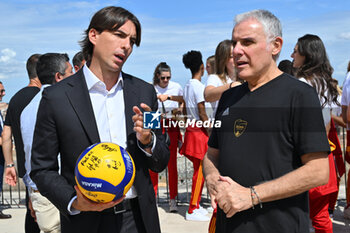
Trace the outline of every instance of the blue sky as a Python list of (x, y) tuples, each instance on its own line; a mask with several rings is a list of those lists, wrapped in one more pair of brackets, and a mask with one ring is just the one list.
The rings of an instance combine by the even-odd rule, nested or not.
[(243, 1), (227, 0), (192, 0), (160, 1), (146, 0), (104, 1), (67, 1), (63, 0), (49, 1), (12, 0), (0, 2), (0, 80), (5, 84), (6, 94), (2, 101), (8, 102), (17, 91), (28, 84), (28, 80), (25, 68), (26, 59), (33, 53), (60, 52), (68, 53), (71, 59), (80, 49), (78, 43), (92, 16), (98, 10), (108, 5), (122, 6), (135, 14), (140, 20), (142, 27), (142, 39), (140, 47), (136, 47), (124, 66), (123, 71), (134, 75), (150, 82), (156, 65), (164, 60), (172, 67), (172, 80), (184, 85), (190, 77), (190, 71), (185, 69), (182, 63), (182, 55), (190, 50), (198, 50), (202, 52), (204, 60), (209, 56), (214, 54), (217, 44), (224, 39), (230, 39), (233, 26), (233, 19), (236, 14), (255, 9), (267, 9), (276, 15), (282, 22), (284, 43), (280, 59), (291, 59), (290, 55), (297, 39), (307, 33), (319, 35), (324, 42), (332, 65), (335, 70), (333, 76), (342, 84), (346, 71), (347, 64), (350, 59), (350, 1), (346, 0), (339, 1), (320, 0), (316, 1), (294, 0), (247, 0)]

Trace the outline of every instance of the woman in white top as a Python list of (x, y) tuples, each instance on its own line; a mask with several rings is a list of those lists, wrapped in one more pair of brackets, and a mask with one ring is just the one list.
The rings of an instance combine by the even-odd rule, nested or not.
[[(347, 69), (347, 73), (345, 79), (343, 83), (342, 90), (341, 106), (342, 108), (342, 118), (346, 124), (347, 130), (347, 134), (346, 132), (347, 138), (347, 144), (345, 156), (345, 160), (349, 163), (350, 163), (350, 114), (350, 107), (349, 109), (350, 101), (350, 60), (348, 63)], [(344, 218), (349, 219), (350, 219), (350, 171), (348, 171), (346, 190), (346, 198), (347, 204), (344, 210)]]
[[(307, 83), (315, 88), (319, 96), (321, 105), (323, 109), (324, 122), (328, 133), (329, 132), (331, 116), (330, 107), (332, 102), (338, 104), (337, 99), (338, 94), (337, 87), (337, 82), (332, 77), (333, 69), (330, 64), (323, 42), (318, 36), (308, 34), (299, 38), (297, 43), (291, 56), (293, 59), (293, 67), (297, 68), (296, 76), (302, 81)], [(330, 195), (338, 190), (334, 161), (332, 153), (329, 156), (330, 173), (328, 184), (311, 189), (309, 193), (310, 217), (316, 233), (323, 232), (333, 232), (332, 225), (332, 221), (330, 220), (328, 210)]]
[[(204, 181), (202, 170), (202, 161), (207, 150), (208, 135), (207, 131), (204, 127), (200, 127), (188, 125), (185, 134), (184, 142), (180, 150), (180, 153), (186, 156), (193, 164), (193, 169), (194, 169), (192, 181), (192, 190), (190, 203), (188, 211), (186, 213), (186, 220), (199, 221), (209, 221), (209, 219), (206, 215), (208, 212), (200, 207), (199, 204), (203, 187)], [(205, 109), (205, 102), (203, 93), (204, 91), (204, 86), (201, 82), (201, 78), (204, 73), (204, 66), (201, 53), (198, 51), (188, 51), (183, 57), (183, 62), (186, 68), (191, 69), (192, 78), (187, 83), (184, 88), (184, 97), (187, 113), (188, 120), (201, 121), (203, 122), (208, 120)]]
[(241, 84), (237, 81), (233, 58), (233, 46), (231, 40), (224, 40), (218, 44), (215, 54), (215, 65), (214, 74), (209, 75), (204, 92), (205, 101), (210, 102), (212, 106), (213, 110), (213, 117), (215, 117), (216, 107), (217, 109), (218, 102), (223, 92), (230, 88)]
[[(165, 63), (167, 62), (162, 62), (157, 65), (154, 72), (153, 83), (157, 94), (158, 102), (158, 107), (161, 112), (165, 111), (165, 115), (166, 121), (171, 121), (171, 119), (174, 119), (174, 115), (180, 113), (183, 106), (183, 92), (182, 87), (178, 83), (171, 81), (171, 71), (170, 66)], [(169, 148), (170, 152), (170, 158), (168, 164), (169, 187), (170, 195), (170, 212), (178, 212), (175, 199), (178, 194), (178, 183), (177, 160), (177, 151), (178, 145), (182, 143), (182, 136), (179, 127), (168, 124), (167, 132), (169, 136), (170, 142)], [(158, 173), (150, 172), (151, 178), (156, 195), (157, 195), (158, 181)]]
[(343, 88), (345, 84), (349, 79), (350, 81), (350, 60), (348, 63), (347, 69), (347, 73), (343, 83)]
[(213, 56), (208, 57), (206, 61), (206, 65), (205, 69), (206, 69), (208, 75), (214, 74), (215, 72), (215, 55), (211, 55)]

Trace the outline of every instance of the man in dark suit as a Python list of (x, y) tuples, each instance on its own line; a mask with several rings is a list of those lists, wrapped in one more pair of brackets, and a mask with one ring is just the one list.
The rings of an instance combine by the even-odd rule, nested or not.
[[(122, 66), (132, 52), (134, 44), (139, 45), (141, 40), (141, 27), (137, 18), (125, 9), (117, 7), (106, 7), (97, 12), (93, 17), (87, 30), (85, 38), (81, 41), (84, 57), (89, 63), (74, 75), (44, 90), (38, 113), (33, 142), (31, 175), (41, 194), (45, 196), (61, 211), (61, 232), (142, 232), (155, 233), (160, 232), (160, 228), (153, 187), (149, 176), (148, 169), (158, 172), (162, 171), (167, 165), (169, 157), (169, 150), (160, 131), (153, 131), (142, 128), (143, 118), (141, 109), (148, 111), (157, 110), (157, 98), (153, 86), (135, 77), (121, 72)], [(101, 141), (111, 141), (125, 147), (134, 159), (136, 170), (135, 180), (125, 199), (121, 199), (107, 203), (95, 203), (84, 197), (75, 185), (74, 172), (76, 160), (81, 152), (90, 145)], [(59, 152), (61, 157), (61, 174), (58, 173), (58, 167), (57, 156)]]

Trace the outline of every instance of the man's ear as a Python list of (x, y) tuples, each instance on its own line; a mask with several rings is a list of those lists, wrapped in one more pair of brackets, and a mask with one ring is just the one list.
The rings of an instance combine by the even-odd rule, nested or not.
[(90, 42), (94, 45), (96, 44), (96, 40), (99, 34), (97, 30), (93, 28), (91, 28), (88, 33), (88, 35)]
[(272, 46), (272, 55), (275, 56), (279, 54), (282, 48), (283, 43), (283, 39), (281, 37), (277, 37), (271, 42)]
[(56, 72), (55, 75), (55, 83), (57, 83), (62, 80), (62, 77), (60, 73), (58, 72)]
[(200, 68), (202, 72), (203, 71), (204, 73), (205, 68), (204, 64), (201, 64)]
[(75, 65), (74, 64), (74, 68), (75, 72), (79, 72), (77, 71), (81, 68), (79, 66)]

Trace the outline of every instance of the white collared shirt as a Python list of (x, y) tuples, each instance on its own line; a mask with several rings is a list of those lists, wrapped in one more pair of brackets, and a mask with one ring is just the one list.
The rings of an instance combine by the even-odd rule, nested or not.
[[(41, 89), (30, 102), (23, 110), (20, 116), (20, 127), (25, 155), (25, 165), (26, 173), (23, 177), (23, 180), (28, 190), (37, 190), (37, 187), (30, 177), (31, 167), (31, 155), (33, 139), (36, 121), (38, 109), (42, 96), (42, 91), (47, 87), (51, 85), (46, 84), (42, 85)], [(57, 161), (60, 161), (59, 156)]]
[[(90, 69), (84, 65), (83, 70), (92, 105), (97, 125), (99, 135), (101, 142), (111, 142), (115, 143), (124, 148), (128, 147), (127, 146), (126, 124), (125, 117), (125, 108), (123, 90), (124, 81), (123, 80), (122, 73), (120, 73), (117, 83), (112, 87), (110, 91), (106, 90), (106, 85), (92, 73)], [(133, 198), (137, 196), (136, 188), (133, 185), (126, 195), (126, 198)]]
[(4, 126), (4, 124), (2, 114), (0, 110), (0, 122), (2, 129)]
[[(121, 72), (120, 74), (117, 83), (112, 87), (110, 91), (107, 90), (105, 84), (93, 74), (91, 70), (84, 64), (83, 70), (92, 105), (101, 142), (113, 142), (125, 148), (127, 147), (126, 120), (125, 122), (125, 108), (123, 90), (124, 82)], [(124, 198), (129, 199), (137, 197), (137, 191), (133, 184), (132, 186)], [(71, 207), (72, 203), (76, 199), (76, 195), (70, 201), (67, 208), (69, 213), (73, 215), (79, 214), (81, 212)], [(151, 149), (152, 153), (156, 144), (156, 138), (153, 132), (154, 137), (153, 146)], [(139, 147), (145, 154), (147, 156), (151, 157), (152, 155), (146, 152), (146, 151)]]

